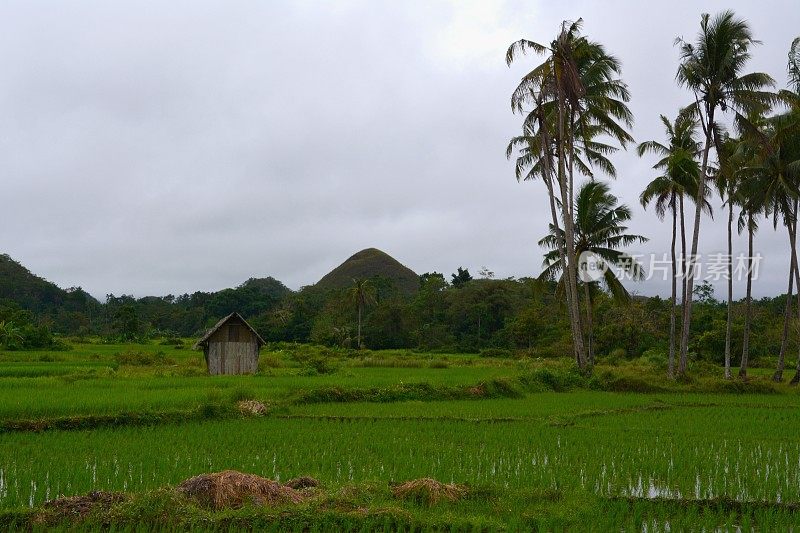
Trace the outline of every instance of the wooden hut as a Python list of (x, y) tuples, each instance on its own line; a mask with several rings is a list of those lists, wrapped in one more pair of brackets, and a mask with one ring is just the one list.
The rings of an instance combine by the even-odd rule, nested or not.
[(215, 375), (222, 374), (235, 374), (256, 373), (258, 365), (259, 348), (266, 343), (258, 334), (238, 313), (234, 312), (222, 319), (212, 328), (194, 345), (194, 350), (202, 347), (209, 374)]

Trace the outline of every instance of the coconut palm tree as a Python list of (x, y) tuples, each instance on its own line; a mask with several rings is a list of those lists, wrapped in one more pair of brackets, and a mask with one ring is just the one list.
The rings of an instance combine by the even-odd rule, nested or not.
[[(784, 309), (784, 320), (781, 347), (773, 380), (781, 382), (785, 363), (785, 356), (788, 345), (788, 332), (791, 313), (791, 300), (795, 282), (800, 288), (800, 272), (797, 268), (797, 221), (800, 174), (800, 114), (791, 112), (753, 122), (756, 127), (742, 134), (745, 141), (742, 144), (748, 154), (749, 159), (740, 172), (747, 177), (747, 188), (741, 191), (742, 205), (746, 207), (751, 202), (758, 201), (765, 214), (771, 216), (775, 229), (780, 222), (786, 227), (789, 240), (790, 253), (789, 280), (786, 303)], [(800, 319), (800, 290), (796, 300)]]
[(678, 214), (680, 210), (680, 227), (682, 246), (682, 257), (685, 257), (686, 249), (683, 203), (684, 197), (687, 193), (692, 197), (696, 196), (699, 173), (699, 166), (695, 158), (699, 150), (699, 144), (694, 137), (697, 122), (685, 115), (679, 115), (673, 124), (662, 114), (661, 119), (664, 126), (667, 139), (666, 145), (654, 140), (642, 143), (636, 148), (640, 157), (649, 152), (654, 153), (662, 158), (652, 167), (664, 173), (650, 182), (640, 196), (640, 202), (645, 209), (654, 200), (656, 215), (663, 221), (669, 209), (672, 219), (671, 260), (672, 270), (668, 376), (674, 377), (676, 338), (677, 279), (676, 241), (678, 228)]
[[(785, 368), (786, 354), (788, 350), (789, 332), (790, 324), (792, 313), (792, 301), (795, 277), (797, 269), (796, 246), (796, 228), (795, 224), (797, 209), (797, 202), (793, 201), (794, 210), (790, 220), (784, 218), (784, 223), (788, 231), (790, 243), (790, 261), (788, 285), (786, 300), (784, 307), (784, 319), (779, 354), (775, 371), (772, 377), (773, 382), (782, 382)], [(800, 312), (800, 289), (797, 296), (798, 309)]]
[[(788, 58), (789, 89), (780, 91), (779, 95), (789, 109), (787, 113), (771, 119), (780, 134), (776, 136), (780, 144), (780, 152), (787, 180), (792, 186), (794, 190), (790, 192), (792, 208), (788, 217), (784, 217), (784, 222), (789, 232), (791, 254), (790, 265), (790, 279), (797, 282), (797, 302), (798, 314), (800, 318), (800, 263), (798, 262), (796, 241), (797, 235), (798, 199), (800, 192), (798, 185), (800, 181), (800, 36), (791, 43)], [(781, 354), (773, 379), (781, 382), (784, 363), (785, 343), (782, 339)], [(795, 374), (790, 382), (796, 384), (800, 382), (800, 353), (798, 354)], [(787, 302), (791, 301), (791, 289), (787, 297)], [(792, 279), (792, 269), (795, 277)], [(789, 309), (787, 316), (791, 313)]]
[[(628, 301), (630, 296), (612, 268), (617, 267), (634, 279), (642, 279), (644, 269), (632, 258), (619, 249), (633, 244), (647, 242), (647, 238), (640, 235), (626, 233), (628, 229), (626, 224), (631, 218), (631, 211), (627, 206), (618, 204), (618, 199), (610, 193), (609, 187), (605, 182), (589, 181), (582, 185), (578, 192), (574, 206), (575, 218), (575, 241), (573, 246), (576, 262), (590, 260), (596, 262), (597, 272), (602, 272), (602, 280), (615, 299), (622, 302)], [(553, 280), (559, 278), (559, 287), (566, 287), (564, 273), (567, 272), (558, 250), (565, 235), (561, 230), (551, 225), (549, 234), (539, 241), (539, 245), (549, 249), (544, 257), (543, 270), (540, 279)], [(588, 355), (590, 364), (594, 363), (594, 355), (591, 349), (591, 343), (593, 327), (593, 291), (597, 286), (598, 279), (581, 274), (586, 312), (587, 336), (590, 348)]]
[[(576, 284), (577, 269), (574, 250), (573, 184), (575, 169), (591, 176), (591, 165), (607, 171), (613, 168), (606, 156), (615, 148), (597, 141), (598, 135), (605, 135), (624, 143), (631, 140), (624, 128), (631, 125), (632, 116), (626, 104), (630, 97), (625, 84), (617, 78), (620, 71), (619, 61), (608, 54), (600, 44), (591, 41), (580, 33), (582, 20), (573, 23), (564, 22), (558, 35), (548, 46), (524, 39), (515, 42), (508, 49), (506, 60), (509, 65), (521, 54), (529, 52), (546, 56), (544, 61), (524, 76), (512, 95), (511, 104), (515, 112), (526, 113), (525, 106), (532, 105), (533, 109), (527, 113), (523, 128), (523, 140), (518, 138), (517, 142), (522, 144), (534, 175), (541, 175), (548, 189), (554, 228), (562, 227), (566, 237), (557, 251), (569, 274), (565, 289), (576, 361), (580, 368), (585, 368), (587, 363)], [(558, 213), (557, 203), (564, 207)]]
[[(761, 116), (753, 117), (742, 127), (742, 147), (747, 150), (750, 160), (745, 170), (757, 177), (757, 185), (753, 188), (760, 196), (766, 214), (771, 214), (775, 228), (780, 221), (787, 229), (790, 251), (788, 287), (780, 349), (773, 381), (782, 382), (788, 343), (794, 285), (797, 284), (797, 312), (800, 319), (800, 273), (797, 255), (797, 229), (798, 199), (800, 192), (800, 37), (791, 43), (788, 62), (789, 88), (779, 92), (778, 97), (789, 110), (767, 118)], [(798, 370), (791, 382), (796, 383), (800, 376), (800, 352), (798, 358)]]
[(362, 317), (363, 311), (367, 305), (372, 305), (375, 301), (375, 287), (369, 279), (358, 278), (360, 279), (353, 279), (353, 284), (348, 291), (349, 298), (357, 305), (358, 314), (357, 333), (357, 345), (358, 349), (362, 348), (361, 336), (362, 330)]
[[(534, 109), (536, 121), (543, 128), (550, 129), (553, 118), (556, 124), (551, 133), (538, 132), (553, 140), (557, 169), (547, 169), (554, 174), (562, 206), (562, 220), (564, 231), (568, 237), (564, 242), (565, 248), (559, 248), (560, 255), (570, 273), (577, 273), (572, 247), (574, 231), (572, 218), (569, 212), (568, 191), (565, 160), (567, 148), (565, 133), (566, 106), (568, 101), (577, 107), (577, 103), (584, 90), (579, 79), (574, 57), (576, 47), (585, 48), (586, 38), (579, 36), (581, 20), (571, 24), (563, 23), (559, 34), (549, 47), (523, 39), (512, 44), (506, 53), (506, 61), (509, 66), (517, 54), (529, 51), (547, 55), (545, 61), (524, 76), (512, 95), (512, 109), (522, 113), (524, 104), (534, 99), (541, 108), (545, 102), (556, 102), (556, 115), (547, 114), (547, 120), (542, 120), (546, 109)], [(574, 276), (570, 275), (566, 287), (567, 304), (577, 365), (583, 369), (586, 365), (584, 341), (578, 308), (577, 289), (572, 280)], [(550, 187), (548, 192), (553, 195), (551, 206), (555, 203), (555, 195)], [(550, 145), (546, 144), (542, 148), (550, 150)]]
[(746, 286), (745, 309), (745, 321), (743, 335), (742, 354), (738, 377), (746, 380), (749, 361), (749, 354), (750, 334), (752, 318), (752, 291), (754, 244), (754, 236), (758, 228), (757, 218), (764, 208), (763, 197), (759, 189), (758, 178), (745, 178), (737, 191), (738, 199), (741, 205), (741, 212), (737, 223), (739, 235), (746, 230), (748, 237), (748, 266)]
[[(701, 16), (700, 31), (694, 44), (679, 38), (675, 40), (680, 49), (681, 59), (676, 78), (679, 85), (693, 92), (694, 102), (683, 111), (699, 119), (705, 138), (701, 161), (701, 178), (707, 180), (709, 173), (709, 153), (717, 141), (718, 131), (717, 112), (732, 112), (737, 120), (746, 123), (745, 117), (764, 112), (776, 98), (774, 94), (763, 90), (774, 85), (774, 80), (765, 73), (742, 73), (750, 55), (750, 48), (759, 42), (754, 39), (747, 21), (736, 17), (732, 11), (724, 11), (712, 18), (707, 13)], [(687, 282), (684, 297), (683, 321), (681, 335), (679, 373), (684, 374), (686, 370), (692, 306), (692, 294), (695, 275), (700, 226), (703, 202), (696, 202), (691, 251), (688, 260)], [(702, 196), (706, 189), (701, 186), (699, 190)]]
[(747, 143), (753, 153), (751, 170), (758, 175), (758, 193), (762, 196), (766, 212), (771, 213), (775, 228), (780, 221), (787, 229), (790, 251), (789, 284), (784, 312), (784, 325), (780, 351), (773, 380), (781, 382), (785, 363), (785, 356), (788, 346), (788, 330), (791, 313), (791, 301), (794, 283), (798, 285), (797, 304), (798, 314), (800, 318), (800, 274), (797, 257), (797, 229), (798, 197), (800, 197), (800, 106), (798, 100), (785, 99), (790, 106), (789, 111), (760, 121), (759, 129), (748, 131)]
[(716, 149), (718, 160), (718, 165), (715, 173), (714, 184), (728, 211), (727, 226), (727, 303), (726, 329), (724, 363), (724, 379), (731, 379), (731, 354), (733, 311), (733, 274), (732, 270), (733, 250), (733, 232), (734, 208), (737, 202), (739, 186), (741, 182), (740, 176), (742, 167), (746, 162), (743, 150), (744, 145), (741, 140), (723, 134), (718, 136)]

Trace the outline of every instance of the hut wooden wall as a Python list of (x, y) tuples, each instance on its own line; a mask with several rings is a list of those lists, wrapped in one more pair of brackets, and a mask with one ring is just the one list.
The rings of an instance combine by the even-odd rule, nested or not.
[(206, 348), (206, 358), (209, 374), (238, 374), (253, 373), (257, 372), (259, 346), (255, 336), (249, 329), (242, 325), (230, 322), (225, 324), (208, 339), (208, 344)]

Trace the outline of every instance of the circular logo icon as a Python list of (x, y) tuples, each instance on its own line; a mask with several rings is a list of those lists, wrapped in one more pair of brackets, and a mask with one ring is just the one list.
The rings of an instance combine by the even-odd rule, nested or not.
[(585, 251), (580, 254), (578, 260), (578, 276), (581, 281), (587, 283), (595, 282), (602, 279), (607, 269), (607, 264), (596, 254), (590, 251)]

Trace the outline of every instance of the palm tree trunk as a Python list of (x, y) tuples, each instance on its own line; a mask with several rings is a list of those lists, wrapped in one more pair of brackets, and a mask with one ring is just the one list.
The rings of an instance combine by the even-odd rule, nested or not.
[(691, 255), (687, 258), (688, 270), (686, 274), (686, 288), (684, 294), (683, 321), (681, 335), (679, 374), (684, 375), (687, 369), (688, 361), (688, 347), (691, 322), (692, 302), (692, 296), (699, 239), (699, 234), (702, 211), (705, 197), (705, 182), (707, 174), (709, 154), (712, 143), (714, 116), (714, 109), (707, 110), (708, 121), (706, 127), (706, 137), (702, 160), (700, 175), (698, 179), (698, 184), (692, 242)]
[(668, 374), (669, 379), (674, 377), (675, 361), (676, 313), (677, 272), (676, 257), (677, 212), (674, 196), (672, 206), (672, 229), (671, 252), (671, 262), (672, 272), (670, 318), (669, 349)]
[(733, 206), (732, 197), (729, 190), (728, 199), (728, 232), (727, 237), (728, 241), (727, 290), (728, 288), (727, 299), (727, 315), (726, 326), (724, 379), (731, 379), (731, 344), (733, 309), (732, 299), (733, 291), (732, 266), (733, 239), (732, 235), (733, 229)]
[(580, 369), (586, 369), (586, 356), (577, 291), (577, 272), (574, 245), (574, 229), (569, 202), (567, 187), (565, 152), (564, 110), (565, 104), (563, 95), (559, 93), (558, 102), (559, 136), (557, 141), (558, 155), (558, 178), (562, 204), (562, 210), (566, 251), (566, 282), (568, 305), (570, 309), (573, 337), (573, 342), (577, 364)]
[(358, 315), (357, 338), (357, 349), (361, 349), (362, 344), (361, 343), (362, 316), (362, 305), (359, 300), (358, 309)]
[(594, 366), (593, 337), (593, 329), (592, 302), (589, 284), (588, 282), (584, 282), (584, 293), (587, 319), (586, 320), (587, 334), (588, 362), (590, 366)]
[[(560, 224), (557, 210), (555, 194), (552, 183), (551, 178), (545, 178), (544, 180), (548, 190), (551, 214), (553, 222), (553, 226), (558, 234), (560, 230)], [(564, 242), (558, 242), (558, 248), (560, 259), (563, 265), (567, 265), (567, 255)], [(573, 336), (575, 332), (574, 328), (575, 322), (573, 319), (573, 311), (568, 297), (567, 304), (568, 315)], [(576, 365), (581, 368), (581, 360), (576, 346), (573, 347)], [(565, 292), (569, 295), (569, 285), (565, 282)]]
[[(574, 220), (574, 161), (575, 157), (574, 144), (574, 136), (569, 136), (569, 155), (570, 153), (569, 162), (569, 187), (568, 191), (569, 195), (569, 211), (571, 219)], [(574, 127), (574, 119), (575, 113), (574, 109), (570, 109), (570, 122), (571, 127)]]
[(680, 217), (681, 249), (681, 297), (680, 307), (681, 317), (684, 306), (684, 302), (686, 290), (686, 255), (687, 251), (685, 223), (684, 200), (683, 194), (679, 197)]
[[(553, 225), (557, 235), (561, 232), (555, 193), (552, 181), (554, 170), (551, 166), (550, 141), (547, 128), (543, 116), (539, 115), (538, 119), (541, 133), (543, 150), (542, 157), (544, 174), (543, 179), (547, 188)], [(571, 304), (571, 287), (570, 283), (565, 283), (568, 316), (573, 337), (573, 348), (576, 364), (580, 369), (582, 365), (582, 348), (579, 344), (580, 330), (576, 330), (576, 320), (574, 314), (575, 310)], [(564, 240), (557, 241), (557, 247), (561, 264), (566, 266), (563, 270), (567, 271), (568, 257)], [(558, 148), (559, 166), (557, 171), (559, 174), (559, 185), (562, 185), (563, 171), (563, 148), (559, 141)], [(559, 127), (560, 138), (563, 138), (563, 123)], [(559, 98), (559, 113), (561, 113), (562, 100)], [(563, 234), (566, 235), (566, 227)]]
[[(790, 263), (789, 280), (785, 310), (781, 346), (775, 374), (773, 376), (773, 381), (780, 382), (783, 378), (783, 373), (785, 366), (785, 354), (788, 349), (789, 339), (789, 329), (791, 318), (791, 309), (792, 305), (791, 301), (793, 292), (793, 284), (798, 273), (798, 266), (796, 251), (796, 232), (797, 200), (795, 200), (793, 219), (789, 218), (785, 221), (790, 243)], [(800, 318), (800, 285), (798, 285), (797, 300), (798, 314)]]
[[(795, 284), (797, 287), (797, 306), (798, 319), (800, 319), (800, 262), (798, 262), (796, 241), (797, 239), (797, 219), (795, 214), (795, 219), (790, 221), (789, 226), (791, 234), (791, 252), (792, 256), (791, 260), (795, 266), (794, 272), (795, 278)], [(797, 385), (800, 381), (800, 352), (799, 350), (795, 373), (789, 383), (792, 385)], [(795, 199), (794, 204), (794, 213), (797, 213), (798, 205), (798, 199)]]
[[(790, 266), (787, 296), (785, 305), (783, 326), (780, 350), (775, 372), (772, 378), (773, 382), (779, 382), (783, 381), (783, 372), (785, 368), (785, 357), (788, 346), (789, 334), (789, 329), (792, 311), (792, 299), (794, 282), (794, 278), (796, 265), (794, 259), (794, 255), (790, 259)], [(790, 230), (790, 241), (792, 240)]]
[(748, 267), (746, 291), (746, 299), (745, 322), (743, 337), (743, 345), (741, 362), (738, 377), (746, 380), (749, 360), (749, 347), (751, 320), (752, 313), (751, 308), (753, 257), (753, 241), (754, 233), (752, 213), (748, 213), (747, 227), (748, 231)]

